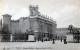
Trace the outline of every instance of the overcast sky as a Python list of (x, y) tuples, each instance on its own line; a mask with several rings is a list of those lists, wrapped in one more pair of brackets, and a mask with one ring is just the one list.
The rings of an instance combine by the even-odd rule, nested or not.
[(15, 20), (20, 18), (21, 17), (27, 17), (29, 14), (29, 5), (39, 5), (39, 12), (42, 14), (50, 16), (56, 21), (57, 25), (57, 27), (69, 27), (67, 26), (71, 24), (76, 27), (80, 27), (80, 0), (0, 0), (0, 18), (1, 18), (3, 14), (8, 14), (12, 15), (12, 19), (11, 17), (12, 21), (14, 19)]

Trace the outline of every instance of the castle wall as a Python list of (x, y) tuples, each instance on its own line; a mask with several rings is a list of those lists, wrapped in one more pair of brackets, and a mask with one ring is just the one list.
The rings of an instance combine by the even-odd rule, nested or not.
[(27, 29), (28, 31), (30, 27), (29, 20), (28, 18), (23, 18), (25, 19), (21, 18), (17, 21), (12, 21), (11, 24), (11, 30), (13, 34), (16, 33), (25, 33), (26, 31)]
[(19, 30), (23, 33), (24, 33), (28, 30), (30, 30), (30, 23), (29, 18), (22, 18), (20, 19), (19, 20)]
[(20, 32), (19, 31), (19, 21), (12, 21), (11, 24), (11, 30), (12, 34)]

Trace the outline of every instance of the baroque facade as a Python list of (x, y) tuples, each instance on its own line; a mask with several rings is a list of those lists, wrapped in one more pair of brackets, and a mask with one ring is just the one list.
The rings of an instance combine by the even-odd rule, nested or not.
[[(17, 33), (22, 34), (27, 33), (29, 36), (31, 34), (35, 36), (33, 37), (37, 40), (40, 40), (45, 37), (49, 39), (52, 39), (54, 34), (55, 34), (56, 26), (56, 22), (48, 17), (46, 16), (41, 15), (41, 14), (38, 10), (38, 6), (34, 6), (30, 5), (29, 8), (30, 13), (28, 17), (21, 17), (20, 19), (16, 20), (11, 20), (11, 18), (12, 16), (8, 14), (3, 15), (2, 24), (2, 28), (4, 25), (8, 25), (9, 32), (12, 34), (11, 38), (12, 36), (12, 40), (14, 40), (14, 36), (12, 35), (17, 34), (19, 34)], [(27, 32), (32, 31), (32, 33), (29, 33)]]

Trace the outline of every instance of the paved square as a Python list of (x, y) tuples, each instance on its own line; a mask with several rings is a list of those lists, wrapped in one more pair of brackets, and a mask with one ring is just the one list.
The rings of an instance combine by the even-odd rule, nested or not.
[(1, 42), (0, 45), (0, 50), (80, 50), (80, 44), (78, 43), (72, 43), (64, 44), (63, 42), (59, 41), (55, 41), (55, 44), (52, 44), (52, 41), (42, 42), (38, 41), (40, 42)]

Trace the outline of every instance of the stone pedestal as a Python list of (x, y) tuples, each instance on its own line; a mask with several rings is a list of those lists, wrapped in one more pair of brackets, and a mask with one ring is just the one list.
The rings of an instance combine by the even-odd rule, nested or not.
[(67, 42), (73, 42), (73, 36), (74, 35), (71, 34), (67, 35)]
[(12, 42), (13, 38), (12, 33), (10, 36), (10, 42)]
[(34, 35), (28, 35), (28, 41), (35, 41)]

